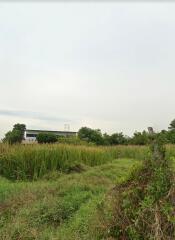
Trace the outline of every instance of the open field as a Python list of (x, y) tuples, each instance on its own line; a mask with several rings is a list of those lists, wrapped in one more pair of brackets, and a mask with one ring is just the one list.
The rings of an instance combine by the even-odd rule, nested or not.
[[(104, 203), (106, 196), (110, 194), (111, 189), (122, 182), (127, 181), (134, 169), (141, 169), (143, 160), (150, 158), (150, 152), (148, 147), (128, 146), (106, 147), (93, 147), (58, 145), (35, 145), (21, 146), (23, 145), (10, 146), (1, 144), (0, 149), (0, 239), (5, 240), (14, 240), (21, 239), (32, 240), (36, 239), (43, 240), (50, 239), (61, 240), (68, 239), (72, 240), (79, 239), (89, 240), (104, 239), (101, 234), (103, 231), (103, 225), (100, 219), (103, 215), (98, 210)], [(167, 146), (166, 158), (172, 160), (175, 169), (175, 146)]]

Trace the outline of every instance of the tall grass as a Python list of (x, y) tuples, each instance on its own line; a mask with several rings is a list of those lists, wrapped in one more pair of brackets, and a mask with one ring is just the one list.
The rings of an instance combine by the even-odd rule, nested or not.
[(82, 163), (91, 166), (100, 165), (104, 163), (113, 159), (112, 155), (106, 151), (100, 148), (77, 146), (61, 145), (55, 144), (53, 145), (17, 145), (13, 146), (5, 145), (1, 145), (0, 150), (0, 175), (13, 179), (36, 179), (44, 175), (49, 171), (59, 170), (65, 172), (70, 168), (76, 165)]
[[(111, 161), (118, 158), (124, 158), (145, 159), (149, 158), (150, 153), (149, 152), (148, 147), (132, 146), (99, 147), (79, 146), (74, 146), (62, 144), (47, 144), (41, 145), (37, 144), (33, 145), (15, 145), (11, 146), (6, 144), (0, 144), (0, 175), (4, 176), (11, 179), (23, 179), (21, 180), (30, 179), (36, 179), (51, 171), (59, 170), (65, 172), (74, 166), (80, 164), (84, 164), (90, 166), (94, 166), (103, 164)], [(168, 158), (171, 154), (175, 156), (175, 150), (174, 146), (168, 146)]]

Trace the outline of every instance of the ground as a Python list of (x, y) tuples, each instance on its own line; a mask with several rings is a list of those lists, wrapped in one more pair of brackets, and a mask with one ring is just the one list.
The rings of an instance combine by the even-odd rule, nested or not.
[(1, 240), (11, 240), (24, 239), (28, 240), (39, 239), (59, 239), (63, 240), (88, 239), (98, 239), (99, 234), (97, 230), (96, 222), (97, 208), (100, 203), (104, 198), (105, 194), (119, 181), (128, 175), (134, 165), (138, 165), (140, 162), (133, 159), (117, 159), (108, 164), (104, 164), (100, 166), (92, 167), (82, 167), (79, 172), (77, 169), (72, 169), (72, 172), (68, 174), (62, 174), (57, 172), (53, 172), (44, 176), (43, 179), (32, 182), (11, 182), (4, 178), (0, 178), (0, 232)]

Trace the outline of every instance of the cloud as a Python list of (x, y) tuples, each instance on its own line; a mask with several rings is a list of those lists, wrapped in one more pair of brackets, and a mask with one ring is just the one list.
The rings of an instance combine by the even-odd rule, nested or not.
[(127, 2), (123, 3), (117, 2), (91, 3), (34, 3), (3, 3), (0, 8), (0, 64), (1, 68), (0, 77), (0, 135), (2, 135), (17, 122), (25, 122), (29, 128), (60, 129), (68, 122), (75, 131), (83, 125), (102, 129), (102, 131), (111, 132), (123, 131), (124, 133), (129, 134), (136, 130), (142, 130), (150, 126), (160, 126), (159, 129), (167, 127), (170, 121), (174, 118), (175, 86), (174, 60), (175, 50), (175, 34), (174, 30), (175, 20), (175, 4), (167, 3), (147, 3)]
[(47, 115), (43, 113), (36, 112), (32, 112), (20, 110), (2, 110), (1, 108), (0, 112), (0, 116), (5, 116), (18, 117), (30, 119), (34, 119), (43, 121), (58, 122), (71, 122), (73, 121), (65, 118), (60, 118), (53, 116), (49, 116), (47, 113)]

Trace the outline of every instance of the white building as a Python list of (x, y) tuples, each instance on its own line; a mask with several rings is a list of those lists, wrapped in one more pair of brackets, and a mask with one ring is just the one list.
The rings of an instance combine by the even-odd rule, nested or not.
[(30, 142), (35, 142), (36, 140), (36, 136), (40, 133), (51, 133), (57, 136), (69, 137), (70, 136), (76, 136), (77, 134), (77, 132), (67, 131), (57, 131), (41, 130), (36, 130), (26, 129), (24, 133), (24, 137), (25, 141)]

